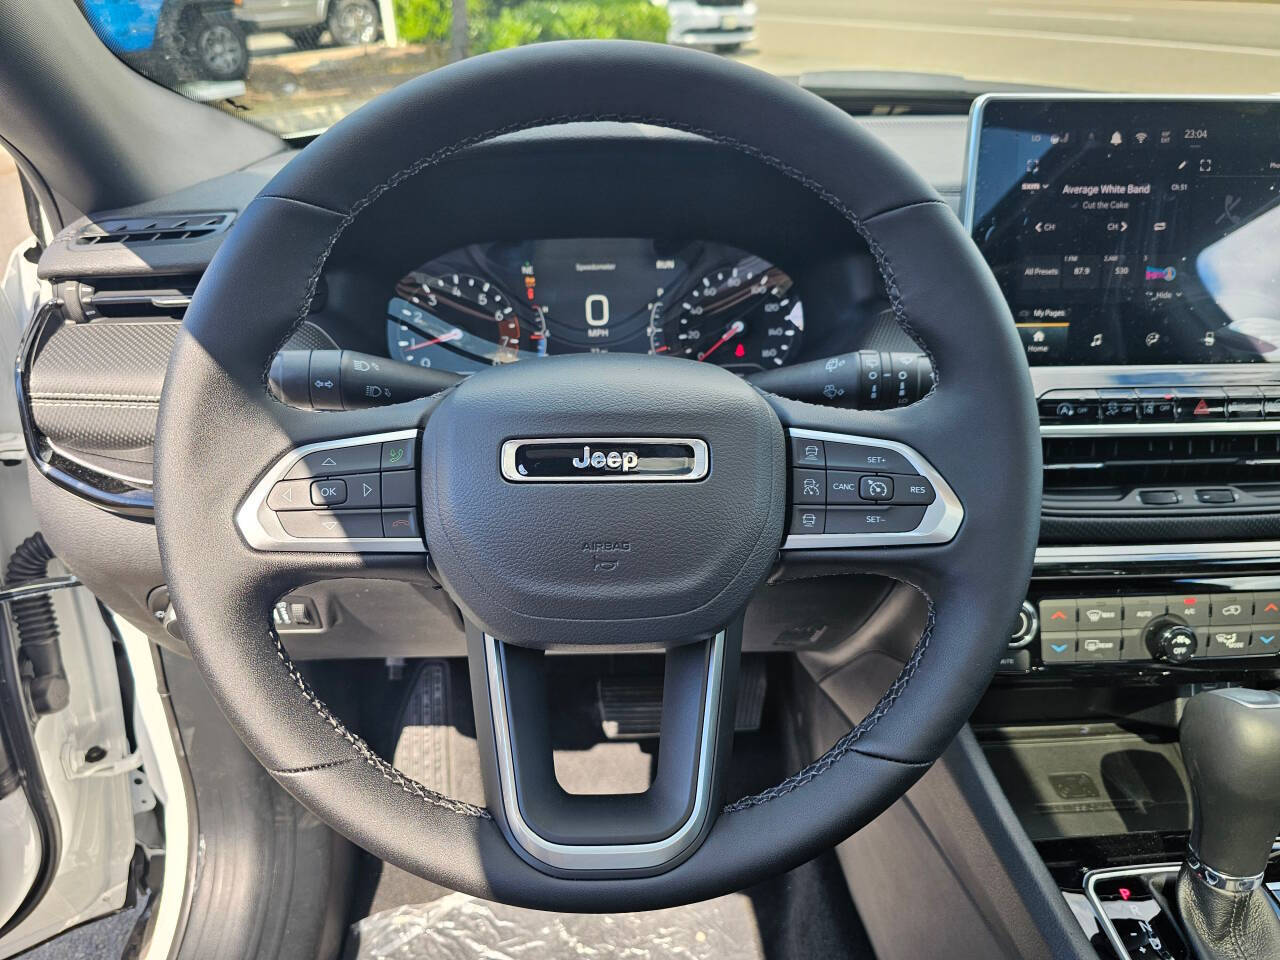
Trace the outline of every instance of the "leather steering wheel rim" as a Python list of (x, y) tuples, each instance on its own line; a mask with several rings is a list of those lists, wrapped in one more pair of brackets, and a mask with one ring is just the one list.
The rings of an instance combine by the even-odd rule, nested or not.
[[(156, 462), (157, 530), (170, 592), (196, 663), (233, 726), (274, 778), (325, 822), (378, 857), (449, 888), (501, 902), (552, 910), (610, 911), (658, 908), (728, 893), (812, 858), (869, 822), (913, 784), (959, 732), (992, 676), (1029, 577), (1038, 529), (1040, 485), (1038, 425), (1026, 362), (1007, 307), (989, 271), (952, 212), (927, 184), (843, 112), (785, 81), (717, 57), (667, 46), (614, 41), (571, 41), (485, 55), (420, 76), (355, 112), (301, 152), (242, 213), (199, 285), (173, 353), (161, 403)], [(490, 811), (441, 796), (396, 771), (328, 710), (298, 672), (270, 625), (270, 603), (292, 587), (329, 576), (418, 576), (404, 560), (352, 554), (259, 553), (246, 543), (232, 522), (238, 506), (272, 460), (302, 443), (386, 429), (386, 410), (304, 414), (275, 402), (265, 389), (270, 358), (305, 318), (328, 257), (346, 229), (374, 204), (391, 202), (406, 184), (472, 145), (520, 130), (569, 122), (607, 120), (647, 123), (693, 133), (754, 158), (809, 189), (842, 215), (876, 255), (896, 315), (932, 358), (938, 386), (912, 407), (863, 413), (766, 397), (783, 424), (884, 438), (905, 437), (934, 464), (964, 504), (964, 520), (951, 542), (927, 546), (789, 553), (780, 576), (813, 576), (850, 571), (880, 573), (913, 583), (930, 599), (929, 627), (875, 709), (820, 758), (771, 790), (726, 804), (689, 857), (651, 876), (567, 878), (537, 869), (515, 853)], [(402, 415), (425, 417), (436, 401), (422, 401)]]

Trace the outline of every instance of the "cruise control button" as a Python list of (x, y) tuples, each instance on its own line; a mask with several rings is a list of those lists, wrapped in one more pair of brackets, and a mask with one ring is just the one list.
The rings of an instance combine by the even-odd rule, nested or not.
[(312, 505), (309, 494), (309, 481), (304, 479), (280, 481), (274, 484), (267, 499), (266, 505), (272, 510), (277, 511), (311, 509)]
[(898, 477), (895, 482), (892, 502), (896, 504), (913, 505), (929, 505), (936, 499), (936, 493), (931, 483), (923, 477), (912, 477), (908, 478)]
[(917, 471), (904, 456), (892, 450), (866, 444), (839, 443), (829, 440), (825, 445), (827, 467), (831, 468), (915, 475)]
[(862, 499), (870, 501), (888, 501), (893, 498), (894, 490), (894, 482), (891, 477), (869, 476), (862, 476), (859, 481), (859, 494)]
[(386, 470), (407, 469), (415, 466), (416, 440), (413, 438), (403, 440), (383, 442), (381, 446), (381, 469)]
[(375, 508), (382, 505), (380, 473), (367, 473), (348, 476), (344, 478), (347, 484), (348, 497), (345, 506), (349, 508)]
[(793, 436), (790, 439), (792, 463), (794, 467), (822, 467), (826, 465), (824, 441), (819, 440)]
[(1208, 596), (1184, 594), (1182, 595), (1169, 595), (1166, 599), (1168, 607), (1168, 613), (1183, 618), (1188, 624), (1201, 625), (1209, 623), (1209, 615), (1210, 601)]
[(1215, 625), (1221, 624), (1230, 625), (1245, 623), (1251, 623), (1253, 619), (1253, 598), (1251, 594), (1243, 593), (1215, 595), (1211, 598), (1212, 604), (1210, 622)]
[(790, 533), (794, 535), (806, 535), (821, 534), (825, 532), (825, 509), (821, 507), (798, 507), (793, 507), (791, 518)]
[(832, 504), (856, 504), (862, 502), (860, 495), (860, 475), (854, 472), (829, 470), (826, 474), (826, 502)]
[(347, 483), (339, 478), (319, 481), (313, 481), (310, 486), (310, 499), (312, 504), (319, 506), (330, 506), (344, 503), (347, 498)]
[(338, 512), (322, 510), (279, 513), (279, 520), (286, 533), (293, 537), (309, 539), (314, 538), (341, 539), (380, 538), (384, 535), (380, 511), (352, 511)]
[(382, 532), (384, 536), (398, 538), (419, 537), (416, 510), (382, 510)]
[(826, 473), (820, 470), (799, 469), (793, 470), (792, 483), (792, 501), (797, 504), (821, 504), (826, 502)]
[(363, 444), (319, 451), (306, 455), (286, 473), (285, 479), (312, 478), (328, 477), (336, 474), (355, 473), (378, 469), (380, 458), (380, 446), (376, 444)]
[(830, 534), (865, 534), (910, 532), (920, 525), (924, 514), (924, 507), (890, 506), (881, 508), (873, 507), (832, 507), (827, 509), (825, 533)]
[(417, 502), (417, 486), (414, 471), (410, 470), (385, 472), (381, 475), (382, 495), (382, 504), (386, 507), (408, 507), (415, 506)]

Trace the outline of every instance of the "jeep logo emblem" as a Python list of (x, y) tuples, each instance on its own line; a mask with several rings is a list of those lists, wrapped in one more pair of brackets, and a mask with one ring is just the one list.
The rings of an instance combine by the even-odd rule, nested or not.
[(611, 481), (615, 482), (696, 481), (706, 477), (709, 470), (709, 450), (704, 440), (678, 438), (542, 438), (510, 440), (503, 443), (500, 454), (500, 468), (504, 478), (514, 483), (583, 482)]
[(620, 470), (625, 473), (636, 468), (639, 463), (639, 457), (636, 452), (629, 450), (621, 452), (613, 449), (607, 453), (599, 451), (593, 452), (588, 444), (583, 449), (581, 457), (573, 459), (571, 463), (573, 467), (581, 470), (589, 468), (601, 469)]

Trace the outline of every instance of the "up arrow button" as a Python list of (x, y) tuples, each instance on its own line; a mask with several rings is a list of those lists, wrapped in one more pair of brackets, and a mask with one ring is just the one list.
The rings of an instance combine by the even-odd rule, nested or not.
[(381, 453), (381, 445), (374, 443), (320, 450), (305, 456), (288, 471), (284, 479), (320, 478), (344, 474), (354, 474), (378, 470)]

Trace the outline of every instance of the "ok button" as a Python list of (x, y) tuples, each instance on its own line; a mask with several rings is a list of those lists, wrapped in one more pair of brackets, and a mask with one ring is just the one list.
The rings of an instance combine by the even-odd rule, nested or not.
[(347, 496), (347, 490), (346, 481), (339, 479), (313, 481), (310, 490), (311, 501), (315, 505), (337, 505), (345, 503)]

